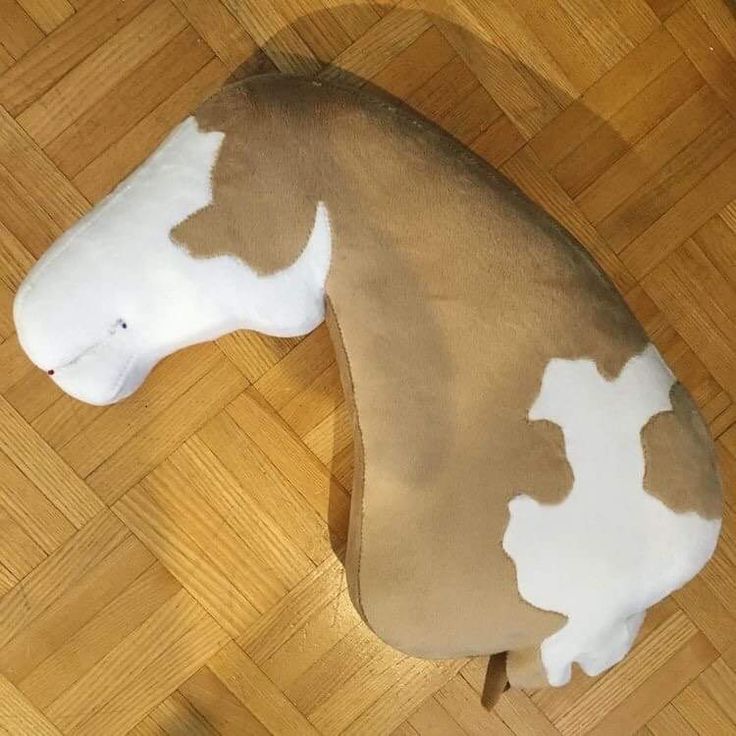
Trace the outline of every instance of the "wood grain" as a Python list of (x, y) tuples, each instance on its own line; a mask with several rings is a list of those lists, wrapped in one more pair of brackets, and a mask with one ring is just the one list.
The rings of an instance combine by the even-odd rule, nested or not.
[[(257, 736), (298, 734), (559, 736), (577, 734), (672, 736), (736, 734), (736, 20), (730, 0), (353, 0), (0, 0), (0, 733), (12, 736)], [(27, 271), (51, 242), (145, 159), (168, 131), (229, 77), (274, 69), (381, 87), (432, 119), (502, 171), (574, 234), (612, 278), (668, 362), (700, 406), (719, 447), (726, 501), (723, 533), (714, 558), (694, 581), (652, 609), (629, 658), (595, 680), (577, 671), (566, 688), (504, 693), (492, 713), (480, 708), (486, 658), (437, 662), (412, 659), (386, 646), (363, 624), (350, 601), (342, 566), (352, 482), (352, 420), (340, 386), (335, 356), (324, 326), (303, 339), (278, 340), (243, 331), (181, 352), (163, 362), (134, 396), (116, 407), (88, 407), (66, 396), (27, 361), (13, 332), (12, 298)]]

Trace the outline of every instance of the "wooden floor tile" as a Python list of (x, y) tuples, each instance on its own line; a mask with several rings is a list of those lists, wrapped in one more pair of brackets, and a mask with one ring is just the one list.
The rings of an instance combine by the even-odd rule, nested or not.
[[(10, 736), (276, 736), (286, 735), (505, 736), (715, 736), (736, 734), (736, 17), (730, 0), (157, 0), (0, 0), (0, 733)], [(504, 692), (492, 712), (480, 705), (488, 657), (438, 661), (414, 659), (385, 645), (362, 621), (351, 601), (343, 568), (353, 473), (353, 423), (327, 329), (284, 341), (243, 331), (184, 350), (161, 362), (136, 395), (113, 407), (93, 407), (69, 398), (27, 360), (13, 331), (13, 298), (25, 275), (50, 244), (143, 161), (166, 135), (228, 79), (274, 71), (312, 74), (350, 84), (377, 86), (408, 103), (499, 169), (576, 237), (614, 282), (677, 377), (691, 392), (716, 440), (724, 484), (724, 527), (714, 557), (695, 580), (651, 609), (630, 656), (597, 679), (576, 669), (565, 688)]]

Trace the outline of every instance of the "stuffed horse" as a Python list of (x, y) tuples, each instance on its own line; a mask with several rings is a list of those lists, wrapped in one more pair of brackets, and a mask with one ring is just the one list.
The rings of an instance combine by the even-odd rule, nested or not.
[(157, 362), (175, 350), (243, 328), (278, 336), (306, 335), (326, 317), (353, 412), (356, 462), (346, 566), (352, 600), (367, 624), (387, 643), (414, 656), (438, 659), (506, 652), (507, 679), (515, 686), (563, 685), (576, 662), (592, 676), (617, 663), (631, 647), (647, 609), (697, 574), (714, 551), (720, 525), (721, 490), (711, 440), (692, 400), (673, 376), (614, 288), (577, 243), (494, 170), (436, 127), (387, 97), (293, 77), (263, 76), (226, 87), (185, 120), (131, 176), (54, 244), (29, 273), (14, 302), (19, 341), (31, 360), (72, 396), (97, 405), (119, 401), (134, 392)]

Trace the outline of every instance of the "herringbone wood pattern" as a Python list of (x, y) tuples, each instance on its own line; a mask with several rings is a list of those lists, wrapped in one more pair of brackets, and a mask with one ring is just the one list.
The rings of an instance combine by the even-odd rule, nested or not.
[[(736, 730), (736, 74), (736, 20), (729, 0), (469, 0), (344, 4), (343, 0), (0, 0), (0, 732), (14, 736), (81, 735), (386, 734), (409, 735), (735, 734)], [(350, 604), (338, 555), (345, 536), (351, 477), (350, 426), (327, 333), (322, 327), (303, 340), (274, 340), (242, 332), (167, 359), (134, 398), (106, 410), (83, 405), (63, 395), (22, 356), (13, 333), (10, 300), (25, 272), (51, 241), (145, 158), (167, 131), (236, 70), (243, 75), (270, 68), (340, 77), (346, 70), (401, 97), (495, 164), (576, 234), (613, 278), (704, 413), (719, 444), (728, 499), (722, 541), (713, 561), (691, 585), (654, 609), (631, 656), (597, 681), (578, 676), (563, 690), (506, 693), (492, 714), (479, 707), (484, 661), (425, 662), (407, 658), (381, 644), (362, 624)]]

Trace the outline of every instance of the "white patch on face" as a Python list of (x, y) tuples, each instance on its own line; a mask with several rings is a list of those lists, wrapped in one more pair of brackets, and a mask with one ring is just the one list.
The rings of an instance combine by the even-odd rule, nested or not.
[(519, 593), (531, 605), (568, 616), (567, 624), (541, 644), (541, 656), (550, 685), (558, 686), (569, 682), (572, 662), (577, 662), (588, 675), (597, 675), (622, 659), (631, 647), (648, 608), (693, 577), (713, 554), (721, 521), (704, 519), (693, 512), (677, 513), (643, 489), (645, 463), (640, 432), (652, 416), (671, 409), (669, 394), (674, 378), (652, 345), (629, 361), (617, 379), (608, 382), (592, 361), (552, 359), (546, 367), (540, 392), (528, 415), (530, 420), (548, 420), (559, 425), (563, 431), (567, 456), (574, 475), (574, 485), (568, 497), (558, 505), (542, 505), (528, 495), (519, 495), (509, 502), (510, 520), (503, 539), (503, 548), (515, 563)]
[(173, 227), (212, 202), (211, 174), (225, 134), (199, 131), (195, 118), (187, 118), (140, 167), (109, 196), (67, 232), (40, 259), (21, 286), (14, 304), (14, 317), (20, 343), (33, 362), (45, 370), (53, 371), (53, 379), (66, 393), (93, 404), (113, 403), (132, 393), (161, 358), (185, 346), (215, 338), (238, 329), (252, 329), (279, 336), (305, 335), (324, 319), (324, 286), (331, 258), (331, 233), (326, 206), (317, 202), (314, 227), (302, 254), (292, 265), (277, 273), (261, 277), (237, 257), (226, 255), (205, 259), (193, 257), (169, 236)]

